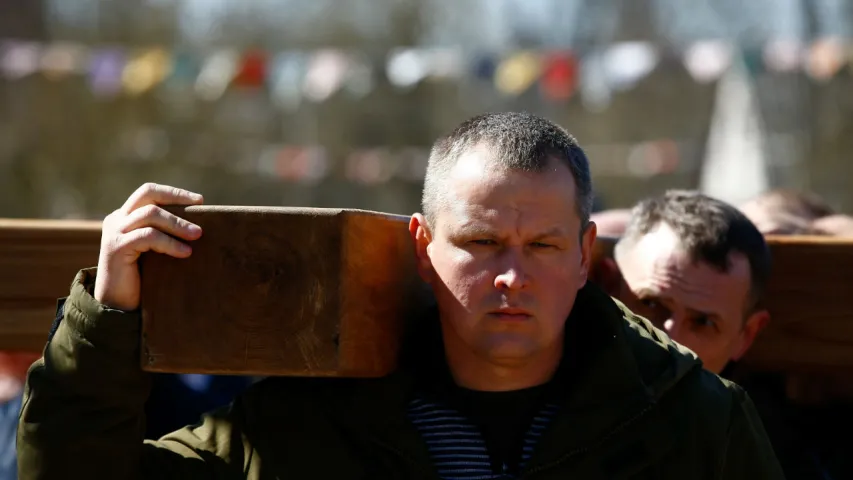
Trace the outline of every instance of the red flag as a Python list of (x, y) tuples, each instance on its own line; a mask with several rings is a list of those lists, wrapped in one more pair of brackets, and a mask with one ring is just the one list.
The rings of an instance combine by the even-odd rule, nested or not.
[(244, 87), (260, 88), (264, 85), (266, 78), (267, 59), (265, 52), (256, 50), (246, 52), (239, 67), (237, 74), (233, 81), (234, 85)]
[(555, 101), (563, 101), (567, 100), (573, 96), (577, 88), (578, 82), (578, 66), (577, 59), (569, 53), (554, 53), (546, 56), (543, 63), (544, 63), (543, 73), (540, 82), (540, 87), (544, 96), (550, 100)]

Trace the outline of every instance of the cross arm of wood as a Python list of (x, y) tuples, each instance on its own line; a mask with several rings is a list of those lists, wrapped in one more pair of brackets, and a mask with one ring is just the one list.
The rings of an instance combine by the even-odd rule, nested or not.
[[(404, 318), (432, 300), (417, 276), (406, 226), (407, 217), (355, 210), (199, 206), (175, 211), (203, 227), (205, 233), (188, 262), (150, 253), (142, 259), (144, 336), (141, 340), (141, 365), (151, 371), (349, 376), (374, 376), (393, 368)], [(743, 361), (753, 369), (775, 371), (853, 370), (853, 241), (818, 237), (769, 237), (774, 260), (773, 275), (766, 295), (772, 320)], [(65, 295), (77, 270), (97, 264), (100, 222), (0, 220), (0, 350), (42, 350), (54, 313), (57, 298)], [(600, 239), (596, 245), (595, 262), (612, 255), (613, 239)]]

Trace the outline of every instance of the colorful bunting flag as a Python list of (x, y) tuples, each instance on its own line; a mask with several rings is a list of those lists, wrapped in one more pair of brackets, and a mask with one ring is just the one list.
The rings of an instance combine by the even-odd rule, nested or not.
[(454, 48), (433, 48), (424, 52), (426, 67), (426, 76), (428, 79), (445, 80), (454, 80), (460, 77), (464, 71), (464, 57), (460, 49)]
[(269, 69), (268, 87), (273, 103), (276, 107), (289, 112), (295, 111), (299, 108), (302, 98), (302, 91), (307, 65), (306, 56), (300, 52), (283, 52), (274, 56)]
[(59, 42), (48, 45), (44, 49), (40, 61), (40, 68), (46, 78), (53, 80), (60, 80), (68, 75), (75, 74), (84, 73), (88, 62), (88, 51), (81, 45), (68, 42)]
[(582, 103), (588, 111), (597, 113), (605, 111), (611, 104), (613, 92), (608, 82), (608, 78), (604, 62), (603, 52), (597, 51), (588, 54), (582, 59), (581, 66), (581, 79), (580, 83), (581, 99)]
[(394, 50), (389, 56), (386, 69), (386, 74), (390, 82), (397, 87), (403, 89), (407, 89), (415, 86), (425, 78), (428, 74), (428, 65), (426, 56), (420, 49), (412, 48)]
[(310, 58), (303, 86), (303, 92), (306, 98), (315, 102), (321, 102), (326, 100), (336, 93), (343, 86), (349, 67), (349, 60), (346, 54), (338, 50), (332, 49), (324, 49), (317, 52)]
[(497, 58), (493, 55), (482, 53), (474, 57), (470, 71), (474, 79), (487, 82), (492, 83), (497, 70), (498, 62)]
[(622, 91), (633, 88), (635, 84), (650, 74), (659, 63), (659, 54), (657, 50), (650, 42), (624, 42), (615, 44), (604, 50), (603, 65), (608, 84), (615, 90)]
[(233, 80), (233, 84), (238, 87), (253, 88), (259, 88), (263, 86), (267, 77), (267, 55), (263, 51), (257, 50), (250, 50), (244, 54), (239, 67)]
[(578, 79), (579, 67), (576, 59), (570, 52), (558, 52), (547, 55), (543, 61), (544, 66), (540, 83), (541, 92), (546, 99), (550, 101), (564, 101), (570, 99), (575, 93), (578, 86)]
[(770, 71), (782, 73), (786, 73), (795, 71), (801, 67), (803, 61), (804, 53), (803, 47), (800, 42), (794, 40), (776, 39), (769, 42), (764, 46), (763, 51), (762, 60)]
[(96, 97), (109, 98), (119, 94), (122, 88), (122, 78), (125, 65), (127, 61), (125, 51), (120, 48), (104, 48), (93, 51), (90, 58), (89, 75), (89, 84), (92, 92)]
[(187, 86), (192, 86), (195, 82), (200, 72), (200, 65), (195, 56), (185, 51), (180, 51), (172, 53), (172, 66), (164, 82), (165, 87), (183, 88)]
[[(276, 109), (295, 111), (303, 101), (324, 102), (341, 90), (353, 99), (364, 99), (375, 87), (378, 62), (363, 52), (352, 53), (330, 48), (308, 51), (287, 51), (276, 54), (257, 48), (245, 50), (223, 49), (205, 55), (163, 48), (131, 49), (117, 46), (91, 47), (72, 42), (40, 42), (9, 39), (0, 42), (0, 74), (12, 80), (23, 79), (40, 71), (47, 79), (58, 80), (72, 74), (87, 73), (92, 93), (98, 98), (108, 98), (122, 93), (134, 97), (154, 90), (170, 101), (180, 98), (187, 106), (189, 97), (210, 101), (219, 100), (230, 87), (256, 95), (266, 93)], [(479, 52), (466, 53), (457, 47), (395, 48), (383, 59), (385, 74), (392, 85), (404, 90), (412, 88), (424, 81), (456, 81), (460, 90), (460, 100), (472, 108), (481, 108), (494, 102), (496, 93), (511, 97), (522, 95), (536, 84), (544, 102), (565, 102), (579, 92), (584, 105), (592, 111), (606, 110), (615, 91), (627, 90), (652, 73), (662, 59), (662, 49), (648, 42), (629, 41), (579, 51), (527, 50), (505, 52), (501, 55)], [(738, 47), (724, 40), (707, 40), (693, 43), (680, 53), (684, 67), (698, 83), (716, 82), (730, 67), (735, 57), (744, 62), (750, 74), (804, 72), (816, 82), (825, 82), (845, 70), (853, 74), (853, 47), (838, 38), (820, 38), (808, 46), (791, 39), (774, 39), (756, 48)]]
[(205, 60), (195, 85), (197, 94), (202, 100), (213, 101), (218, 100), (224, 94), (234, 77), (237, 71), (239, 58), (237, 52), (233, 50), (227, 49), (213, 53)]
[(14, 80), (20, 79), (31, 75), (37, 71), (39, 66), (40, 52), (41, 47), (39, 43), (26, 41), (8, 41), (0, 46), (0, 67), (7, 78)]
[(840, 71), (846, 59), (846, 57), (841, 40), (837, 38), (821, 38), (812, 43), (809, 49), (805, 67), (806, 71), (811, 78), (817, 81), (822, 82), (828, 81)]
[(522, 94), (530, 88), (536, 81), (541, 73), (542, 63), (542, 59), (536, 52), (528, 51), (523, 51), (510, 56), (500, 63), (495, 73), (494, 83), (497, 90), (506, 95), (517, 96)]
[(140, 52), (129, 60), (124, 69), (122, 75), (122, 83), (126, 92), (131, 95), (139, 95), (144, 93), (158, 85), (169, 75), (171, 68), (171, 57), (169, 53), (162, 49), (152, 49)]

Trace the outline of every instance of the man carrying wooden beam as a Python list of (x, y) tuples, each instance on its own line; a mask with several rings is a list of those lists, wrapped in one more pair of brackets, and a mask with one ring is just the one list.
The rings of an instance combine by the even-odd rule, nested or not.
[(253, 386), (229, 408), (206, 416), (201, 423), (150, 442), (142, 443), (142, 411), (148, 380), (139, 367), (139, 254), (150, 250), (185, 259), (202, 232), (157, 205), (201, 203), (199, 195), (165, 186), (144, 186), (106, 220), (98, 270), (80, 272), (43, 358), (32, 367), (18, 435), (21, 479), (82, 478), (247, 478), (251, 479), (378, 478), (510, 479), (515, 478), (673, 478), (775, 479), (784, 477), (750, 401), (743, 390), (702, 369), (696, 357), (586, 281), (597, 227), (589, 221), (592, 193), (588, 160), (568, 132), (541, 118), (521, 113), (500, 113), (471, 118), (433, 146), (424, 189), (422, 214), (413, 214), (409, 226), (419, 271), (437, 298), (437, 312), (425, 312), (403, 354), (398, 371), (381, 379), (270, 378)]

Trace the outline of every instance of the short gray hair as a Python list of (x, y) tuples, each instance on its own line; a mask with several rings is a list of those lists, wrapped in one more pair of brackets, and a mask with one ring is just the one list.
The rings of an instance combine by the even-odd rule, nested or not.
[(484, 114), (474, 117), (464, 122), (449, 134), (438, 139), (432, 147), (426, 173), (422, 199), (423, 212), (429, 225), (434, 225), (435, 220), (448, 201), (445, 183), (451, 169), (462, 154), (480, 145), (488, 146), (493, 152), (499, 167), (528, 172), (541, 172), (546, 168), (549, 158), (553, 157), (565, 163), (571, 171), (576, 187), (576, 206), (583, 233), (588, 223), (593, 204), (593, 190), (588, 159), (574, 137), (561, 127), (546, 119), (527, 113), (508, 112)]

